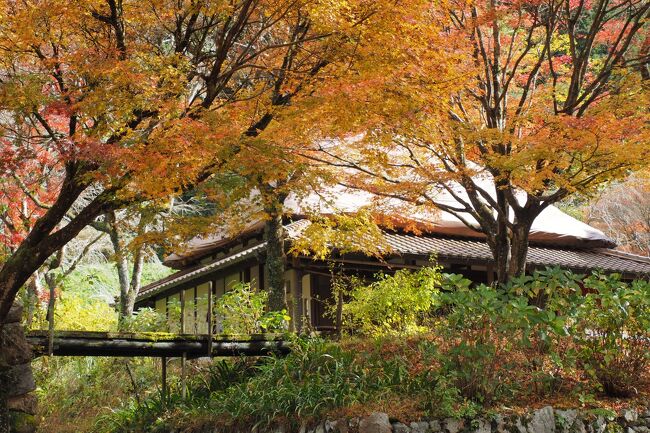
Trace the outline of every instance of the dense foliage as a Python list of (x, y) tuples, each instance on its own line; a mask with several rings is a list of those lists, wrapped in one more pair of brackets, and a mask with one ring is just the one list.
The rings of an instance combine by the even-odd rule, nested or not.
[[(389, 214), (407, 224), (424, 209), (446, 211), (471, 228), (481, 230), (492, 253), (499, 282), (524, 273), (529, 235), (533, 223), (548, 207), (579, 192), (589, 195), (611, 179), (621, 179), (648, 164), (647, 106), (649, 78), (648, 14), (650, 3), (642, 0), (531, 0), (508, 2), (458, 0), (428, 3), (426, 12), (413, 9), (408, 21), (413, 31), (401, 33), (391, 41), (392, 51), (403, 52), (407, 58), (389, 68), (379, 68), (376, 62), (359, 76), (359, 85), (351, 85), (348, 76), (341, 86), (346, 109), (324, 103), (319, 113), (308, 113), (315, 121), (308, 133), (324, 140), (315, 140), (313, 159), (329, 162), (346, 185), (414, 204), (413, 208)], [(332, 137), (354, 145), (333, 146)]]
[[(55, 330), (82, 330), (117, 331), (117, 311), (112, 307), (118, 294), (116, 289), (119, 285), (112, 265), (108, 263), (94, 263), (81, 266), (62, 279), (55, 292), (57, 300), (55, 305), (54, 320)], [(42, 294), (45, 298), (29, 299), (27, 291), (23, 291), (21, 295), (26, 306), (26, 314), (34, 316), (27, 320), (33, 329), (47, 329), (46, 316), (47, 293)], [(164, 330), (163, 320), (152, 312), (145, 309), (129, 320), (127, 325), (130, 329), (143, 331)], [(170, 273), (170, 269), (158, 263), (146, 263), (143, 267), (142, 281), (146, 284), (164, 277)]]
[(424, 268), (416, 272), (401, 270), (392, 275), (380, 274), (377, 280), (371, 284), (365, 285), (358, 282), (354, 284), (347, 294), (349, 299), (343, 306), (344, 327), (350, 331), (359, 332), (368, 335), (379, 335), (412, 333), (426, 328), (428, 315), (438, 303), (438, 294), (442, 277), (438, 268)]
[[(442, 275), (437, 267), (413, 273), (400, 272), (393, 276), (380, 275), (376, 283), (351, 288), (350, 302), (344, 306), (347, 318), (362, 326), (338, 343), (315, 339), (297, 339), (288, 357), (263, 357), (256, 361), (218, 362), (195, 381), (190, 398), (183, 401), (175, 394), (167, 400), (155, 399), (141, 405), (133, 404), (115, 414), (101, 418), (96, 427), (103, 431), (163, 431), (173, 425), (201, 422), (244, 425), (307, 422), (323, 415), (358, 414), (381, 409), (397, 418), (409, 421), (422, 416), (470, 416), (499, 407), (516, 407), (549, 399), (584, 404), (602, 403), (607, 396), (645, 400), (650, 394), (650, 283), (646, 281), (625, 282), (615, 275), (577, 275), (554, 268), (515, 280), (504, 290), (482, 285), (471, 287), (469, 281), (455, 275)], [(399, 321), (397, 311), (415, 311)], [(388, 302), (377, 302), (382, 293), (387, 294)], [(396, 287), (404, 287), (402, 296)]]
[[(119, 359), (88, 357), (41, 357), (32, 364), (38, 387), (36, 393), (39, 399), (39, 410), (42, 431), (71, 432), (86, 431), (91, 428), (93, 418), (107, 407), (117, 407), (121, 401), (131, 399), (137, 401), (157, 392), (159, 377), (155, 359)], [(111, 264), (101, 263), (80, 266), (63, 279), (58, 289), (54, 320), (56, 330), (117, 331), (118, 313), (112, 304), (117, 293), (117, 277)], [(144, 309), (137, 312), (127, 323), (127, 329), (142, 331), (157, 331), (166, 330), (167, 320), (151, 309)], [(143, 270), (143, 280), (145, 284), (167, 275), (171, 270), (159, 264), (146, 263)], [(31, 309), (34, 317), (31, 324), (33, 329), (47, 329), (44, 299), (38, 299)], [(25, 308), (27, 315), (30, 308)]]
[(215, 302), (215, 313), (218, 315), (223, 333), (228, 334), (251, 334), (271, 331), (286, 330), (291, 319), (286, 310), (278, 311), (268, 311), (268, 292), (255, 290), (249, 283), (237, 283)]

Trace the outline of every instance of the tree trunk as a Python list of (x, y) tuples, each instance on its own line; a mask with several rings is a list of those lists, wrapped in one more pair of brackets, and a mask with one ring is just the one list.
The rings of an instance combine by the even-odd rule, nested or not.
[(53, 351), (53, 341), (55, 321), (54, 317), (56, 298), (56, 288), (64, 277), (63, 275), (59, 276), (56, 275), (57, 270), (61, 268), (64, 260), (65, 252), (65, 247), (62, 247), (57, 253), (55, 258), (50, 261), (49, 268), (45, 274), (45, 278), (49, 293), (47, 312), (48, 330), (48, 355), (52, 357)]
[(269, 309), (272, 311), (279, 311), (287, 308), (285, 289), (285, 281), (284, 276), (285, 268), (284, 231), (281, 214), (276, 214), (271, 216), (265, 225), (264, 236), (267, 243), (266, 254), (267, 252), (265, 267), (266, 281), (268, 282), (269, 302)]
[[(135, 301), (141, 285), (141, 278), (144, 261), (144, 245), (139, 245), (134, 255), (132, 272), (129, 271), (129, 263), (128, 259), (129, 253), (118, 227), (115, 212), (109, 212), (106, 215), (107, 226), (102, 231), (107, 232), (110, 238), (114, 253), (116, 257), (115, 262), (120, 288), (119, 311), (118, 328), (123, 331), (126, 324), (126, 320), (133, 315)], [(138, 235), (142, 234), (144, 230), (144, 224), (141, 215), (141, 222), (138, 229)]]
[(26, 329), (31, 329), (32, 327), (35, 314), (38, 307), (39, 301), (38, 295), (42, 290), (42, 282), (41, 278), (40, 271), (36, 271), (33, 276), (29, 281), (27, 288), (27, 304), (26, 325)]
[(47, 310), (48, 334), (48, 355), (52, 357), (53, 351), (53, 345), (54, 325), (55, 327), (54, 319), (56, 296), (56, 283), (53, 277), (46, 277), (48, 287), (49, 291), (49, 296)]
[(123, 330), (126, 318), (131, 317), (128, 313), (128, 297), (130, 285), (129, 278), (128, 260), (117, 224), (115, 212), (111, 211), (106, 214), (107, 229), (115, 256), (115, 264), (117, 272), (120, 289), (118, 327), (118, 329)]
[(130, 283), (126, 297), (126, 302), (123, 303), (123, 310), (121, 311), (121, 315), (126, 318), (133, 316), (135, 301), (141, 285), (141, 278), (144, 261), (144, 246), (139, 246), (135, 254)]
[(499, 188), (504, 185), (498, 184), (496, 191), (496, 197), (499, 208), (496, 217), (496, 233), (494, 233), (494, 244), (491, 248), (495, 262), (495, 268), (497, 275), (496, 281), (498, 285), (506, 284), (508, 277), (508, 263), (510, 259), (510, 242), (508, 222), (510, 213), (510, 207), (502, 190)]
[(525, 274), (526, 268), (526, 262), (528, 249), (529, 235), (531, 224), (526, 222), (515, 222), (515, 226), (512, 231), (512, 236), (510, 244), (510, 258), (508, 266), (508, 278), (516, 277)]
[(496, 244), (492, 251), (493, 257), (495, 261), (495, 265), (496, 277), (495, 282), (499, 285), (505, 284), (507, 282), (509, 277), (508, 272), (508, 266), (510, 258), (510, 245), (507, 236), (505, 237), (497, 237)]
[(52, 254), (59, 250), (78, 234), (85, 227), (93, 221), (97, 216), (118, 205), (114, 200), (114, 191), (105, 191), (97, 196), (85, 207), (65, 226), (55, 231), (55, 228), (59, 225), (74, 202), (86, 187), (66, 179), (57, 200), (45, 214), (37, 220), (30, 232), (14, 253), (9, 256), (0, 269), (0, 322), (6, 317), (18, 291)]
[(36, 398), (31, 394), (36, 387), (30, 365), (33, 358), (32, 346), (26, 340), (21, 320), (23, 316), (23, 305), (18, 299), (13, 305), (4, 321), (0, 321), (0, 433), (9, 433), (15, 431), (18, 423), (21, 432), (34, 432), (37, 426), (36, 411)]

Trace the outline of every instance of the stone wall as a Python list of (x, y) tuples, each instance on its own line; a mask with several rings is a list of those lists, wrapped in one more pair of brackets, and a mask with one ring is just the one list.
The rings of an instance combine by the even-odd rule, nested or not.
[(31, 392), (36, 388), (31, 368), (32, 350), (25, 337), (21, 321), (23, 305), (17, 300), (9, 312), (4, 324), (0, 324), (0, 433), (8, 431), (12, 433), (32, 433), (35, 429), (36, 398)]
[[(549, 406), (522, 415), (495, 416), (488, 418), (464, 419), (436, 419), (413, 422), (407, 424), (391, 420), (386, 413), (373, 413), (367, 417), (326, 421), (310, 428), (302, 427), (298, 433), (650, 433), (650, 409), (639, 410), (629, 409), (607, 416), (598, 413), (606, 411), (570, 410), (555, 409)], [(292, 433), (279, 428), (275, 433)]]

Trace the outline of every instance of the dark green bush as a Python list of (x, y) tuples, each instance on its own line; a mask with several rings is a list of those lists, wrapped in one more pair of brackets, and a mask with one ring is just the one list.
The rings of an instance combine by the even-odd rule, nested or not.
[(441, 352), (439, 358), (441, 373), (454, 383), (463, 396), (479, 403), (489, 405), (497, 401), (510, 400), (527, 389), (543, 395), (553, 391), (555, 385), (550, 367), (550, 356), (558, 342), (565, 334), (565, 319), (551, 311), (542, 309), (532, 304), (528, 297), (482, 285), (475, 288), (444, 293), (441, 298), (443, 304), (449, 309), (449, 314), (435, 327), (435, 333), (441, 340)]
[[(383, 276), (378, 283), (358, 289), (347, 312), (368, 321), (359, 330), (371, 335), (344, 339), (340, 344), (321, 340), (294, 340), (292, 353), (285, 357), (265, 357), (250, 361), (219, 361), (210, 368), (207, 375), (192, 380), (190, 396), (182, 402), (176, 394), (167, 401), (151, 400), (140, 412), (132, 405), (115, 415), (114, 431), (154, 430), (160, 426), (206, 417), (226, 424), (265, 425), (281, 422), (295, 424), (348, 408), (386, 404), (394, 411), (410, 405), (421, 416), (471, 416), (499, 405), (516, 406), (522, 402), (602, 391), (608, 395), (631, 396), (639, 385), (648, 393), (647, 377), (650, 364), (650, 285), (647, 281), (624, 282), (617, 276), (592, 275), (587, 277), (556, 269), (550, 269), (514, 280), (506, 287), (498, 288), (482, 285), (474, 287), (460, 276), (443, 275), (435, 269), (416, 273), (400, 272), (394, 277)], [(396, 317), (413, 305), (420, 307), (402, 318)]]
[(618, 275), (601, 275), (595, 274), (585, 280), (585, 286), (589, 291), (577, 308), (571, 332), (579, 359), (585, 372), (596, 380), (608, 396), (625, 397), (635, 394), (640, 383), (648, 373), (650, 366), (650, 282), (638, 280), (630, 284), (621, 281)]

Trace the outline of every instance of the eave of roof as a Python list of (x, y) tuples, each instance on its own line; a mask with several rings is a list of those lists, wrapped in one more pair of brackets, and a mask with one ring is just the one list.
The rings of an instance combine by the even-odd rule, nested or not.
[[(650, 276), (650, 260), (635, 255), (613, 250), (599, 248), (590, 250), (529, 246), (527, 258), (527, 266), (556, 266), (580, 270), (600, 269), (604, 271), (646, 276)], [(493, 260), (491, 252), (488, 246), (485, 242), (471, 240), (436, 237), (422, 237), (400, 234), (386, 234), (386, 240), (396, 253), (428, 256), (436, 254), (439, 258), (483, 261), (487, 263)]]
[(262, 252), (266, 247), (266, 241), (248, 248), (231, 255), (204, 265), (200, 265), (174, 273), (163, 279), (155, 282), (143, 287), (138, 294), (135, 302), (140, 302), (170, 288), (174, 287), (187, 281), (198, 278), (210, 273), (227, 267), (253, 257)]
[[(378, 204), (379, 197), (368, 192), (347, 188), (339, 185), (325, 188), (306, 195), (289, 194), (284, 203), (284, 213), (295, 219), (304, 218), (308, 215), (328, 216), (346, 214), (355, 214), (364, 209), (370, 210), (380, 226), (395, 228), (414, 229), (434, 236), (459, 237), (467, 239), (484, 239), (478, 223), (468, 214), (463, 221), (448, 213), (410, 204), (396, 199), (385, 199)], [(552, 247), (556, 245), (566, 248), (587, 249), (616, 247), (615, 242), (600, 231), (574, 218), (551, 205), (546, 208), (535, 220), (530, 228), (529, 239), (531, 243)], [(165, 259), (165, 264), (174, 268), (180, 269), (215, 253), (225, 250), (232, 243), (261, 232), (264, 224), (262, 220), (247, 221), (238, 231), (232, 231), (234, 227), (226, 227), (208, 236), (195, 237), (186, 244), (183, 251), (178, 251)], [(435, 190), (436, 202), (458, 205), (457, 198), (444, 190)], [(475, 181), (488, 192), (494, 188), (488, 176), (481, 175)], [(455, 194), (463, 198), (463, 188), (452, 182), (458, 190)], [(257, 195), (253, 192), (251, 198)]]
[[(646, 277), (650, 276), (650, 258), (609, 249), (588, 249), (590, 250), (529, 246), (526, 265), (535, 267), (556, 266), (584, 271), (599, 269), (606, 271)], [(385, 233), (385, 239), (392, 250), (391, 255), (414, 255), (428, 258), (434, 255), (443, 260), (455, 260), (479, 262), (488, 264), (493, 260), (491, 251), (484, 241), (444, 237), (421, 236), (393, 233)], [(227, 267), (263, 253), (266, 247), (265, 241), (224, 258), (177, 272), (163, 279), (143, 287), (137, 297), (137, 303), (159, 293), (188, 281)], [(285, 226), (289, 240), (298, 238), (311, 223), (307, 220), (299, 220)]]

